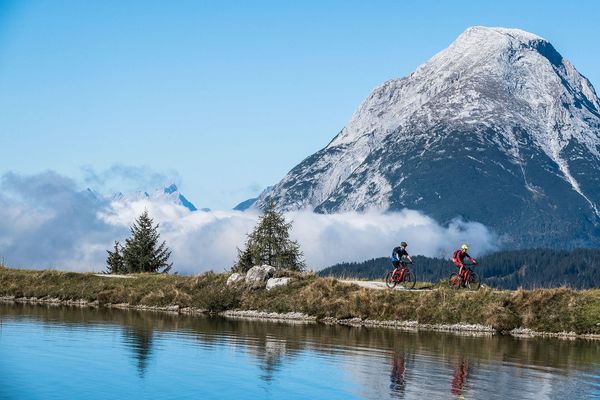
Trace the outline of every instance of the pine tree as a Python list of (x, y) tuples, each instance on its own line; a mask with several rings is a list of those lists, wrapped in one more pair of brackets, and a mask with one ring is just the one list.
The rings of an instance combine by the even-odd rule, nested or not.
[(119, 242), (115, 241), (114, 247), (114, 251), (107, 250), (108, 255), (107, 260), (107, 272), (110, 274), (120, 274), (126, 272), (124, 261), (122, 253), (123, 253), (123, 249)]
[(305, 266), (300, 249), (299, 244), (289, 238), (289, 230), (292, 226), (292, 222), (287, 222), (282, 214), (276, 211), (274, 202), (270, 202), (266, 207), (257, 225), (252, 232), (248, 236), (245, 248), (242, 252), (238, 248), (238, 260), (232, 269), (238, 272), (245, 272), (255, 265), (267, 264), (276, 268), (299, 271), (303, 270)]
[(127, 273), (148, 272), (160, 272), (167, 273), (171, 268), (173, 264), (168, 262), (171, 252), (166, 246), (165, 240), (159, 246), (159, 239), (160, 235), (158, 231), (159, 223), (155, 226), (146, 209), (130, 228), (131, 232), (131, 237), (126, 239), (126, 243), (123, 253), (123, 257), (125, 269)]

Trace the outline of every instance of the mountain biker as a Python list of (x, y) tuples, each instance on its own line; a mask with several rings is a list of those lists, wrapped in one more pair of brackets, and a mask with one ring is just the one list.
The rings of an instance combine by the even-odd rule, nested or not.
[(401, 245), (393, 248), (391, 259), (394, 268), (392, 276), (395, 276), (399, 268), (401, 268), (403, 264), (403, 257), (406, 257), (412, 263), (412, 259), (406, 250), (407, 243), (403, 241), (399, 244)]
[(467, 244), (462, 244), (460, 249), (454, 251), (452, 258), (453, 263), (460, 269), (459, 274), (464, 284), (464, 274), (465, 270), (464, 261), (465, 258), (469, 258), (473, 264), (477, 264), (476, 260), (470, 256), (467, 252), (468, 248), (469, 248)]

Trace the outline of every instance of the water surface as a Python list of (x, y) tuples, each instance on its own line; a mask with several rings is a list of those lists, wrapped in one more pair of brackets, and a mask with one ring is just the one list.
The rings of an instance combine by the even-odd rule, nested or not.
[(245, 399), (254, 398), (277, 399), (441, 399), (452, 398), (503, 399), (577, 399), (600, 398), (600, 343), (596, 341), (544, 339), (521, 339), (499, 336), (472, 337), (426, 332), (407, 332), (382, 328), (365, 328), (239, 320), (122, 310), (0, 304), (0, 399)]

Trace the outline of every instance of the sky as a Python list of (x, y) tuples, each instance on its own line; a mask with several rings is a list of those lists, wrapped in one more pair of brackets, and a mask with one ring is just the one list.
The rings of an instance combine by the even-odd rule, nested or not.
[(324, 146), (339, 132), (368, 93), (384, 81), (406, 75), (450, 43), (469, 26), (480, 25), (522, 28), (547, 38), (593, 84), (600, 87), (600, 44), (597, 25), (600, 15), (600, 2), (516, 1), (489, 2), (451, 1), (249, 1), (23, 1), (0, 0), (0, 173), (41, 174), (48, 170), (74, 180), (80, 187), (97, 184), (99, 176), (111, 182), (107, 190), (150, 190), (155, 186), (175, 182), (195, 206), (226, 210), (280, 180), (293, 166)]

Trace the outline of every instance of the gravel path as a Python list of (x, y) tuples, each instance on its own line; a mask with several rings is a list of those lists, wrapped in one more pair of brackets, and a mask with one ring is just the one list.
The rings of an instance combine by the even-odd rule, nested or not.
[[(364, 288), (382, 290), (389, 290), (383, 281), (373, 281), (351, 280), (340, 280), (340, 282), (348, 284), (354, 284)], [(410, 290), (416, 292), (436, 290), (429, 288), (427, 289), (414, 289)], [(397, 286), (392, 290), (407, 291), (409, 290), (398, 286)]]
[(106, 278), (126, 279), (133, 279), (136, 277), (132, 276), (115, 274), (93, 274), (96, 276)]

